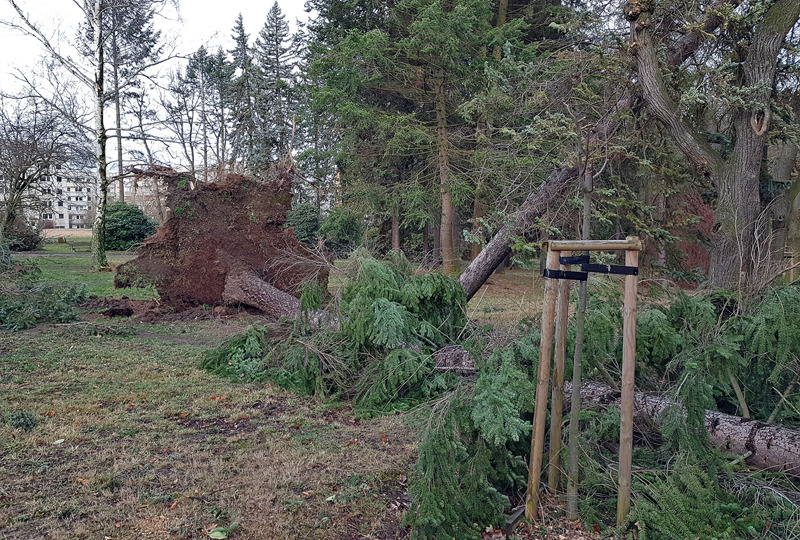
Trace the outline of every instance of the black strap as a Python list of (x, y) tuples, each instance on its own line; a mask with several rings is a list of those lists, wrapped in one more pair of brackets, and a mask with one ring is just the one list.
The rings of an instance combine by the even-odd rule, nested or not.
[(575, 265), (580, 264), (582, 272), (619, 275), (638, 275), (638, 267), (619, 265), (589, 264), (589, 256), (583, 255), (578, 256), (564, 257), (559, 258), (560, 264), (565, 265)]
[(588, 273), (584, 272), (569, 271), (555, 270), (544, 269), (541, 275), (545, 278), (554, 279), (562, 279), (582, 281), (586, 281), (588, 277)]

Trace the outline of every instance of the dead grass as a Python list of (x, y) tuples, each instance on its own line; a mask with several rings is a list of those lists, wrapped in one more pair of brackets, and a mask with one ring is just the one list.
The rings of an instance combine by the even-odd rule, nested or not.
[(42, 235), (47, 239), (56, 239), (60, 237), (69, 238), (92, 238), (92, 228), (87, 229), (42, 229)]
[(405, 476), (413, 459), (414, 433), (397, 417), (358, 421), (348, 406), (295, 396), (269, 385), (232, 384), (197, 369), (202, 351), (227, 335), (243, 331), (247, 321), (212, 321), (187, 324), (143, 325), (133, 322), (110, 324), (107, 335), (87, 335), (80, 325), (39, 328), (15, 334), (3, 334), (0, 351), (0, 410), (4, 415), (19, 408), (32, 411), (40, 424), (28, 433), (0, 423), (0, 451), (5, 479), (0, 487), (0, 529), (6, 539), (129, 538), (207, 538), (207, 530), (239, 522), (232, 539), (308, 538), (397, 538), (406, 534), (399, 525), (404, 508)]
[(537, 320), (541, 317), (544, 280), (538, 271), (528, 270), (509, 270), (493, 275), (470, 300), (467, 311), (469, 318), (490, 324), (504, 326), (515, 325), (526, 319)]

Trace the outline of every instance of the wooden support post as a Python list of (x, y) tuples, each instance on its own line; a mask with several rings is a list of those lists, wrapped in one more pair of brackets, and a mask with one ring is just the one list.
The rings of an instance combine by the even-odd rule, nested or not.
[[(540, 479), (542, 464), (550, 373), (556, 300), (556, 281), (548, 278), (545, 283), (544, 298), (544, 306), (542, 318), (542, 328), (536, 390), (531, 453), (525, 515), (527, 519), (536, 519), (538, 511)], [(546, 269), (551, 270), (557, 269), (559, 261), (558, 252), (547, 251)]]
[[(623, 524), (630, 509), (631, 486), (632, 448), (634, 393), (635, 360), (636, 344), (636, 309), (638, 276), (626, 276), (625, 283), (623, 314), (623, 351), (620, 420), (619, 490), (618, 494), (617, 525)], [(625, 260), (626, 266), (638, 266), (638, 250), (627, 250)]]
[[(554, 492), (559, 490), (561, 465), (560, 459), (561, 447), (564, 390), (564, 383), (567, 331), (569, 311), (570, 280), (559, 280), (556, 323), (555, 328), (555, 341), (550, 428), (550, 452), (548, 476), (548, 488)], [(565, 257), (571, 256), (572, 252), (564, 251), (559, 254)], [(560, 270), (568, 270), (568, 266), (560, 265)]]

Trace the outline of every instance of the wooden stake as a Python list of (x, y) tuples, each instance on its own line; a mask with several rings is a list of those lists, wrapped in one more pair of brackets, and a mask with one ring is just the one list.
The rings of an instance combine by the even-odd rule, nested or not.
[[(566, 352), (566, 342), (569, 311), (569, 304), (570, 284), (569, 280), (559, 280), (556, 324), (555, 329), (555, 341), (550, 430), (550, 455), (548, 477), (548, 488), (554, 492), (559, 489), (561, 465), (560, 461), (563, 411), (565, 362)], [(560, 255), (566, 257), (571, 256), (572, 252), (561, 252)], [(560, 265), (560, 270), (568, 270), (568, 266)]]
[[(542, 328), (535, 403), (533, 430), (531, 445), (531, 455), (529, 467), (529, 475), (525, 514), (527, 519), (535, 519), (538, 513), (539, 491), (545, 433), (545, 428), (553, 338), (556, 298), (556, 281), (548, 278), (545, 283), (544, 298), (544, 306), (542, 318)], [(550, 270), (557, 269), (559, 260), (558, 252), (548, 251), (547, 255), (546, 268)]]
[[(636, 309), (638, 276), (626, 276), (623, 312), (623, 352), (621, 398), (620, 412), (621, 416), (620, 426), (619, 484), (617, 518), (617, 526), (623, 524), (630, 509), (632, 451), (635, 361), (636, 343)], [(630, 250), (626, 252), (625, 262), (626, 266), (638, 266), (638, 251)]]

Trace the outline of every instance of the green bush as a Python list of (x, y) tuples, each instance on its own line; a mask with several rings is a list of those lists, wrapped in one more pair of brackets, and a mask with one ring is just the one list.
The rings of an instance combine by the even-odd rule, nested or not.
[(109, 250), (117, 250), (124, 251), (155, 233), (156, 223), (145, 215), (139, 207), (122, 202), (118, 202), (109, 206), (106, 211), (106, 227), (105, 248)]
[(15, 222), (6, 228), (3, 241), (7, 243), (9, 249), (16, 252), (25, 251), (32, 251), (40, 248), (44, 240), (40, 228), (33, 227), (24, 222)]
[(287, 228), (292, 228), (297, 239), (307, 245), (312, 246), (316, 244), (318, 230), (320, 226), (320, 221), (319, 210), (314, 204), (308, 203), (301, 203), (292, 208), (287, 214), (286, 223)]
[(30, 431), (38, 425), (38, 422), (35, 416), (29, 410), (14, 410), (8, 417), (7, 422), (12, 428)]

